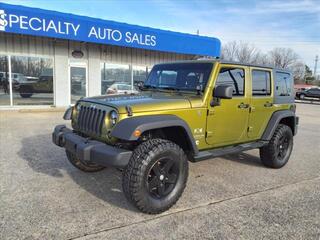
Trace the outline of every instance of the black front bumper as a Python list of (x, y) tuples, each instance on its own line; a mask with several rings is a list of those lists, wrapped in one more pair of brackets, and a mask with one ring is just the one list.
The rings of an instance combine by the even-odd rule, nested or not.
[(93, 162), (97, 164), (102, 166), (123, 168), (126, 167), (132, 154), (132, 151), (114, 147), (101, 142), (82, 137), (78, 135), (64, 125), (56, 126), (52, 135), (52, 139), (54, 144), (58, 146), (63, 147), (67, 150), (76, 155), (76, 157), (85, 162)]

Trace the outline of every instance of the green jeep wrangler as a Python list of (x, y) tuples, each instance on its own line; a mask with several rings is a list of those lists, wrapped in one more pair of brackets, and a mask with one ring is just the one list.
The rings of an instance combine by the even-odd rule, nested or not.
[(63, 125), (56, 126), (53, 133), (53, 143), (66, 149), (66, 154), (70, 162), (81, 170), (89, 172), (99, 171), (106, 167), (114, 167), (123, 169), (123, 191), (128, 200), (143, 212), (153, 214), (163, 212), (176, 203), (185, 188), (188, 176), (188, 161), (195, 162), (246, 150), (259, 148), (262, 164), (272, 168), (280, 168), (287, 163), (293, 148), (293, 136), (297, 133), (298, 118), (295, 114), (296, 107), (294, 103), (293, 78), (290, 72), (270, 67), (250, 65), (212, 60), (196, 60), (155, 65), (138, 94), (102, 96), (81, 99), (65, 112), (64, 119), (72, 121), (72, 130)]

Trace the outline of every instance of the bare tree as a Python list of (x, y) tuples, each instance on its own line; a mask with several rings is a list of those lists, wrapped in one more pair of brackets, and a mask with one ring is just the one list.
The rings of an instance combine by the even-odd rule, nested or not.
[(304, 64), (300, 59), (297, 53), (293, 50), (289, 48), (275, 48), (266, 54), (262, 52), (252, 44), (245, 42), (241, 42), (233, 41), (227, 43), (223, 45), (222, 50), (221, 59), (229, 61), (233, 61), (250, 64), (269, 65), (273, 66), (277, 68), (283, 68), (290, 69), (293, 73), (295, 82), (303, 82), (305, 73)]
[(305, 64), (303, 62), (299, 61), (295, 62), (297, 63), (292, 64), (292, 66), (288, 68), (291, 69), (293, 73), (295, 83), (304, 83), (305, 81)]
[(221, 59), (229, 61), (236, 61), (236, 53), (238, 50), (238, 45), (236, 41), (231, 41), (233, 42), (228, 42), (227, 44), (222, 46), (221, 55)]
[(266, 64), (267, 62), (267, 56), (264, 54), (258, 49), (253, 45), (249, 43), (240, 41), (241, 42), (233, 41), (229, 42), (222, 47), (222, 52), (221, 57), (223, 60), (240, 62), (244, 63), (257, 64)]
[(299, 58), (298, 54), (294, 52), (291, 48), (274, 48), (273, 50), (269, 52), (270, 63), (274, 66), (278, 68), (287, 68), (291, 67), (296, 64), (299, 59)]

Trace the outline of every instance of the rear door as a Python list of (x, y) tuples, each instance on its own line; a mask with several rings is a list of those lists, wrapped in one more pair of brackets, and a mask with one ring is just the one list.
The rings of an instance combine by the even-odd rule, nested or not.
[(260, 138), (273, 112), (273, 79), (272, 69), (258, 68), (254, 67), (250, 67), (251, 83), (251, 98), (249, 120), (248, 133), (248, 137), (252, 140)]

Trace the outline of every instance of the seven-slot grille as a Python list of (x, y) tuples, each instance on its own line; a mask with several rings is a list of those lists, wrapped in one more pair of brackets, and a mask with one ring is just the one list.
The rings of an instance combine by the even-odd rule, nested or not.
[(78, 124), (79, 130), (85, 133), (92, 134), (100, 136), (101, 134), (103, 124), (106, 113), (106, 111), (104, 110), (99, 109), (91, 107), (81, 106), (80, 109), (78, 117)]

